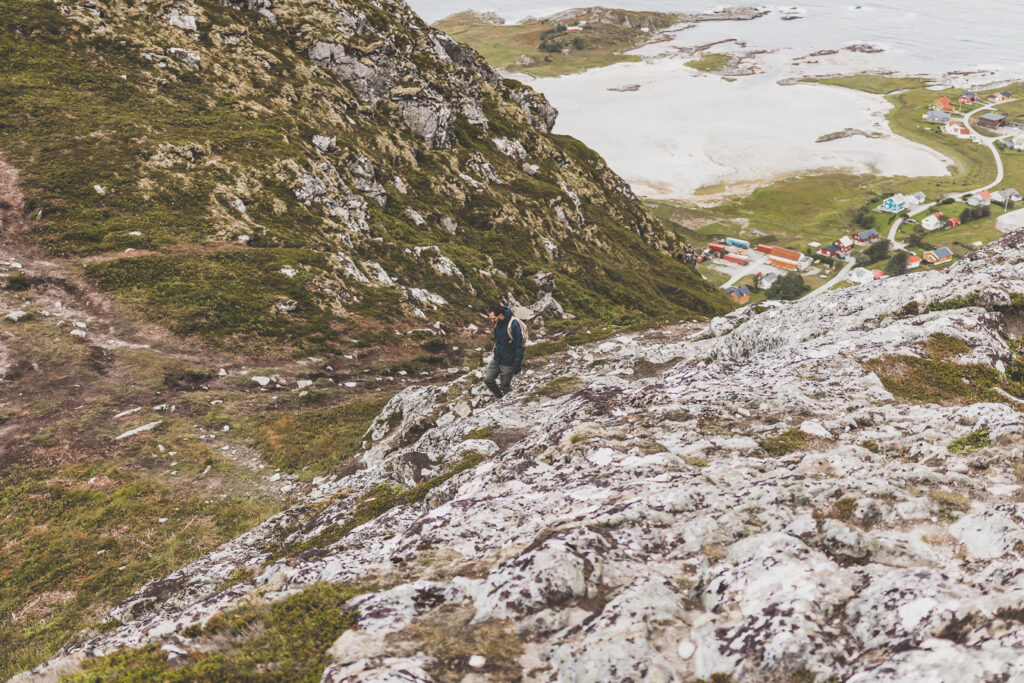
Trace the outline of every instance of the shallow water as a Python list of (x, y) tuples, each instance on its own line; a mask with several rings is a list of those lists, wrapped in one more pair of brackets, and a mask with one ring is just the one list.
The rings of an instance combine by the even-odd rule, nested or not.
[[(855, 3), (815, 0), (793, 5), (770, 5), (771, 13), (760, 19), (748, 22), (708, 23), (686, 32), (695, 45), (730, 36), (746, 42), (753, 48), (773, 49), (790, 48), (806, 53), (821, 50), (839, 48), (852, 43), (871, 43), (887, 49), (878, 65), (914, 73), (942, 73), (961, 70), (990, 70), (1006, 74), (1024, 75), (1024, 43), (1020, 38), (1024, 25), (1024, 3), (983, 0), (967, 3), (944, 0), (907, 0)], [(670, 0), (617, 0), (599, 3), (553, 4), (539, 0), (412, 0), (409, 5), (430, 22), (466, 9), (493, 11), (511, 21), (517, 21), (527, 16), (545, 16), (562, 9), (597, 4), (625, 9), (667, 11), (704, 11), (723, 6), (722, 2), (674, 2)], [(796, 21), (781, 21), (780, 16), (783, 9), (794, 9), (804, 17)]]
[[(645, 62), (619, 64), (581, 74), (528, 81), (561, 111), (555, 132), (573, 135), (599, 152), (642, 196), (685, 199), (706, 186), (745, 187), (801, 172), (833, 170), (914, 176), (945, 174), (948, 160), (932, 150), (892, 135), (884, 116), (890, 105), (881, 97), (839, 88), (802, 84), (781, 86), (779, 82), (809, 76), (883, 71), (938, 76), (945, 84), (966, 87), (1024, 78), (1024, 45), (1017, 35), (1024, 26), (1024, 4), (981, 1), (962, 11), (961, 5), (945, 0), (927, 2), (894, 1), (856, 4), (816, 1), (790, 6), (776, 5), (768, 15), (752, 21), (705, 22), (675, 33), (672, 42), (649, 45), (636, 51)], [(412, 6), (430, 20), (466, 9), (493, 10), (512, 21), (529, 14), (543, 16), (564, 8), (532, 0), (514, 0), (495, 7), (482, 0), (413, 0)], [(728, 80), (686, 68), (687, 48), (728, 39), (734, 41), (711, 48), (716, 52), (746, 53), (764, 51), (748, 58), (756, 73)], [(604, 5), (647, 10), (706, 11), (723, 5), (711, 2), (674, 3), (663, 0), (615, 0)], [(848, 128), (881, 135), (878, 139), (858, 136), (817, 144), (818, 137)], [(842, 49), (854, 44), (869, 44), (881, 49), (870, 54)], [(637, 92), (613, 92), (609, 88), (635, 83), (642, 86)], [(783, 11), (803, 16), (797, 21), (782, 21)], [(839, 51), (835, 54), (808, 57), (819, 51)]]

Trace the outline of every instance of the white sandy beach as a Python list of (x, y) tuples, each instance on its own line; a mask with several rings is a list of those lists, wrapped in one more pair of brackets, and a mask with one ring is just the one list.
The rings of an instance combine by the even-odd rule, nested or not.
[[(891, 106), (883, 97), (841, 88), (812, 84), (778, 85), (779, 78), (793, 76), (788, 56), (776, 53), (757, 56), (767, 72), (726, 80), (719, 76), (705, 74), (684, 66), (685, 57), (663, 57), (646, 62), (620, 64), (576, 75), (530, 81), (533, 87), (543, 92), (561, 112), (555, 131), (574, 135), (600, 152), (614, 169), (632, 183), (639, 194), (655, 198), (688, 198), (701, 187), (742, 184), (805, 172), (839, 170), (860, 173), (917, 176), (946, 174), (950, 160), (933, 150), (892, 134), (884, 117)], [(875, 139), (859, 135), (821, 143), (819, 137), (849, 128), (883, 136)], [(615, 92), (607, 89), (635, 83), (642, 87), (636, 92)]]
[[(769, 14), (751, 21), (715, 21), (677, 28), (671, 40), (649, 45), (633, 52), (646, 60), (550, 79), (521, 78), (546, 95), (561, 112), (555, 131), (577, 137), (603, 155), (642, 195), (708, 202), (716, 197), (692, 197), (699, 188), (724, 185), (729, 193), (742, 193), (778, 178), (801, 173), (830, 170), (909, 176), (946, 175), (949, 161), (931, 149), (892, 134), (884, 117), (890, 106), (881, 96), (814, 84), (779, 85), (808, 76), (867, 73), (923, 74), (951, 87), (981, 87), (1019, 78), (1024, 71), (1024, 51), (1019, 50), (1019, 29), (1024, 23), (1024, 5), (978, 0), (966, 11), (952, 0), (871, 0), (855, 3), (807, 0), (798, 6), (768, 6)], [(515, 22), (527, 14), (543, 17), (564, 6), (585, 6), (590, 3), (548, 5), (544, 0), (411, 0), (410, 4), (433, 19), (464, 9), (493, 10)], [(706, 51), (747, 55), (744, 64), (757, 72), (728, 79), (684, 67), (694, 47), (715, 44)], [(711, 0), (617, 0), (607, 6), (641, 10), (706, 11), (724, 4)], [(849, 128), (881, 135), (874, 139), (860, 135), (816, 144), (818, 137)], [(611, 92), (607, 88), (637, 83), (642, 87), (636, 92)], [(876, 51), (849, 51), (844, 47), (870, 43)], [(802, 17), (794, 22), (780, 19), (785, 13)]]

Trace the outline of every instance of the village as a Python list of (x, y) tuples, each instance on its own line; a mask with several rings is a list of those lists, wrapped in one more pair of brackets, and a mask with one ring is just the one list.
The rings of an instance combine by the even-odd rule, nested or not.
[[(1015, 101), (1010, 92), (1002, 91), (984, 95), (965, 90), (955, 102), (948, 97), (939, 97), (921, 117), (926, 124), (935, 124), (941, 133), (989, 147), (995, 157), (999, 171), (996, 180), (985, 187), (929, 201), (924, 192), (895, 193), (871, 208), (874, 219), (863, 211), (856, 223), (830, 243), (810, 240), (801, 246), (760, 243), (742, 237), (730, 236), (711, 241), (697, 259), (704, 277), (717, 283), (739, 305), (770, 298), (795, 298), (841, 287), (858, 286), (921, 268), (944, 268), (954, 261), (957, 254), (952, 245), (974, 249), (984, 246), (984, 241), (963, 242), (957, 229), (967, 222), (990, 217), (993, 206), (1006, 215), (1023, 196), (1013, 187), (994, 188), (1004, 178), (999, 150), (1024, 151), (1024, 124), (1010, 121), (1007, 114), (995, 110), (996, 105)], [(796, 274), (804, 283), (784, 292), (779, 281), (788, 274)]]

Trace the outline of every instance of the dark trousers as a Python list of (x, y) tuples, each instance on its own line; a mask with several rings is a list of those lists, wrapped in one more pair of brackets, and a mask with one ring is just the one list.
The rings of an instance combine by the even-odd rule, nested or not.
[[(513, 365), (499, 365), (496, 359), (492, 359), (488, 366), (484, 376), (484, 383), (496, 397), (500, 398), (510, 391), (513, 374)], [(500, 376), (500, 388), (496, 379)]]

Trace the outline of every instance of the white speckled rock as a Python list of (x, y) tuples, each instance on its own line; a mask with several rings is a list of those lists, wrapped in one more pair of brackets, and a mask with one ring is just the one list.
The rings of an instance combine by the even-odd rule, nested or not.
[[(433, 681), (441, 658), (417, 634), (428, 628), (464, 628), (466, 633), (500, 632), (519, 641), (524, 679), (543, 681), (684, 681), (723, 672), (738, 681), (790, 680), (794, 674), (851, 681), (1024, 681), (1024, 565), (1016, 550), (1024, 532), (1024, 505), (1015, 501), (1024, 454), (1024, 419), (1015, 401), (944, 405), (901, 401), (863, 363), (887, 355), (921, 356), (933, 334), (952, 335), (970, 350), (946, 362), (1009, 366), (1013, 355), (1000, 303), (1024, 294), (1024, 233), (1015, 233), (945, 269), (892, 278), (794, 303), (746, 307), (709, 323), (629, 335), (545, 358), (530, 358), (510, 397), (488, 402), (471, 373), (445, 386), (409, 387), (391, 399), (374, 422), (359, 457), (366, 469), (318, 481), (309, 499), (160, 581), (152, 581), (110, 613), (124, 625), (67, 649), (63, 657), (21, 680), (76, 666), (77, 658), (155, 642), (188, 650), (196, 644), (185, 630), (249, 600), (280, 600), (320, 581), (390, 586), (349, 602), (360, 613), (358, 629), (347, 631), (332, 646), (324, 681)], [(381, 484), (411, 487), (426, 481), (441, 482), (418, 503), (397, 506), (341, 536), (335, 535), (363, 496)], [(797, 451), (771, 457), (760, 443), (795, 428), (810, 436)], [(949, 442), (985, 427), (991, 443), (971, 453), (950, 452)], [(567, 396), (538, 398), (532, 391), (568, 374), (579, 381)], [(289, 550), (326, 532), (322, 546), (275, 560), (268, 550), (276, 543)], [(219, 590), (238, 567), (252, 568), (255, 578)], [(971, 299), (979, 305), (928, 312), (929, 303)], [(454, 469), (470, 450), (482, 457), (476, 465), (445, 478)], [(461, 674), (485, 677), (496, 658), (487, 653), (485, 666)], [(488, 439), (466, 439), (486, 427)]]

